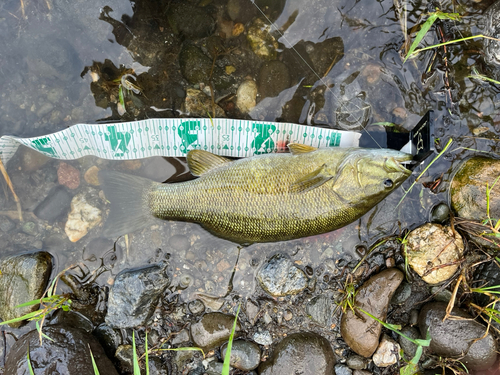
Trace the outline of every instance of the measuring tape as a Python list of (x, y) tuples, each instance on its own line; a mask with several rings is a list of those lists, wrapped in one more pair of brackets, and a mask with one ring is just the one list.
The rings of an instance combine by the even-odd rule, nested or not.
[(52, 158), (67, 160), (75, 159), (90, 155), (113, 160), (124, 160), (139, 159), (154, 156), (185, 156), (188, 151), (195, 149), (205, 150), (219, 155), (233, 157), (245, 157), (273, 152), (289, 143), (295, 142), (317, 147), (358, 147), (361, 133), (321, 128), (295, 124), (219, 118), (211, 119), (187, 119), (178, 118), (174, 119), (150, 119), (130, 122), (107, 124), (77, 124), (61, 131), (47, 135), (29, 138), (22, 138), (11, 136), (0, 136), (0, 158), (5, 165), (21, 144)]

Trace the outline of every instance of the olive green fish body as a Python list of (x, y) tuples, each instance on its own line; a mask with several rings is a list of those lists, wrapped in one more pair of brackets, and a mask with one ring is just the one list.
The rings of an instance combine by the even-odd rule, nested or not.
[[(202, 151), (191, 151), (188, 155), (188, 165), (200, 178), (182, 183), (168, 184), (150, 183), (143, 186), (141, 200), (142, 210), (162, 219), (178, 220), (198, 223), (217, 236), (241, 243), (267, 242), (293, 239), (332, 231), (350, 223), (360, 217), (385, 197), (409, 175), (409, 171), (400, 165), (399, 161), (408, 160), (411, 156), (390, 150), (344, 149), (337, 148), (316, 149), (299, 145), (291, 145), (292, 154), (269, 154), (233, 161)], [(105, 193), (113, 203), (113, 191), (105, 189)]]

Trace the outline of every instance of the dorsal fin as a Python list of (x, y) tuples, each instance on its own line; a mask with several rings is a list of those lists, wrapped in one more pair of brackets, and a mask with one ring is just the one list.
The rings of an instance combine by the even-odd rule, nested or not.
[(302, 144), (296, 143), (289, 143), (288, 146), (289, 149), (292, 154), (295, 155), (307, 153), (317, 150), (317, 148), (315, 147), (310, 146)]
[(191, 172), (195, 176), (200, 176), (226, 163), (231, 162), (231, 160), (221, 156), (219, 156), (203, 150), (190, 150), (187, 155), (187, 160), (188, 166)]

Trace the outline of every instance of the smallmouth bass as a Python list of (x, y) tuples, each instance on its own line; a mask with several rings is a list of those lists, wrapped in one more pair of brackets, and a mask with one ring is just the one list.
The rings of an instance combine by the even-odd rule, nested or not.
[(128, 233), (150, 224), (149, 217), (199, 223), (207, 230), (217, 236), (242, 244), (288, 240), (333, 231), (358, 219), (398, 187), (412, 172), (401, 164), (410, 161), (412, 155), (393, 150), (352, 148), (325, 148), (319, 149), (299, 144), (289, 144), (290, 153), (268, 154), (233, 160), (201, 150), (192, 150), (186, 155), (190, 172), (199, 178), (185, 182), (165, 184), (134, 176), (112, 171), (100, 171), (99, 178), (106, 197), (111, 203), (110, 212), (103, 235), (111, 237)]

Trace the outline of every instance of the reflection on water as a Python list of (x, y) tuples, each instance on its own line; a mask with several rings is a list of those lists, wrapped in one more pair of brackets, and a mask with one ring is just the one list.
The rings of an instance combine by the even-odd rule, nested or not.
[[(405, 41), (393, 0), (328, 1), (320, 0), (267, 2), (243, 0), (187, 2), (109, 0), (103, 8), (99, 2), (52, 0), (50, 9), (44, 7), (44, 2), (27, 2), (24, 17), (16, 0), (2, 3), (0, 80), (2, 89), (0, 105), (0, 135), (11, 134), (30, 136), (53, 132), (79, 122), (116, 121), (154, 117), (207, 116), (218, 106), (228, 117), (291, 122), (358, 130), (373, 122), (394, 122), (400, 129), (410, 130), (429, 108), (436, 112), (436, 134), (442, 146), (451, 135), (456, 143), (452, 150), (423, 176), (422, 182), (432, 181), (443, 173), (446, 182), (452, 169), (466, 154), (464, 147), (496, 152), (498, 134), (498, 89), (487, 83), (472, 80), (467, 77), (473, 63), (487, 72), (478, 53), (482, 43), (458, 44), (447, 49), (446, 64), (443, 50), (429, 51), (403, 64), (399, 48)], [(29, 221), (34, 223), (34, 230), (16, 221), (15, 205), (8, 193), (0, 195), (1, 215), (16, 226), (0, 234), (0, 249), (4, 254), (32, 248), (43, 248), (55, 255), (59, 271), (70, 264), (83, 263), (84, 274), (98, 273), (97, 283), (109, 284), (121, 269), (169, 258), (174, 288), (187, 301), (198, 293), (224, 296), (239, 252), (236, 245), (211, 236), (196, 224), (158, 221), (153, 227), (114, 242), (99, 239), (100, 229), (94, 229), (77, 243), (71, 243), (64, 234), (65, 215), (48, 222), (30, 214), (58, 185), (59, 161), (51, 160), (38, 164), (37, 158), (22, 149), (7, 166)], [(319, 275), (336, 272), (338, 265), (355, 261), (361, 257), (355, 248), (370, 246), (383, 237), (423, 223), (434, 205), (447, 200), (445, 183), (436, 194), (418, 184), (398, 207), (404, 189), (400, 189), (356, 222), (335, 232), (294, 241), (253, 245), (242, 249), (233, 281), (233, 292), (247, 296), (254, 292), (254, 273), (270, 254), (282, 250), (290, 253), (298, 265), (320, 269)], [(86, 189), (100, 190), (86, 181), (84, 175), (92, 167), (123, 170), (161, 181), (178, 181), (190, 178), (184, 160), (156, 158), (134, 162), (110, 162), (90, 157), (71, 163), (80, 173), (80, 183), (76, 189), (67, 191), (70, 197)], [(488, 1), (477, 4), (468, 2), (460, 7), (465, 15), (464, 22), (447, 25), (447, 38), (480, 33), (480, 16)], [(235, 95), (238, 85), (246, 79), (255, 79), (260, 87), (256, 106), (246, 115), (237, 108)], [(258, 56), (252, 49), (246, 36), (257, 18), (265, 25), (274, 22), (264, 34), (267, 51)], [(209, 108), (188, 113), (185, 103), (187, 88), (200, 89), (209, 100)], [(412, 27), (426, 10), (426, 2), (408, 2), (408, 27)], [(430, 45), (440, 39), (431, 33), (423, 42)], [(122, 80), (127, 74), (138, 89), (132, 89)], [(452, 1), (441, 4), (442, 11), (453, 11)], [(269, 69), (269, 60), (279, 61), (273, 69)], [(241, 24), (245, 31), (238, 33)]]

